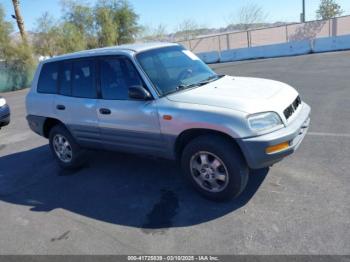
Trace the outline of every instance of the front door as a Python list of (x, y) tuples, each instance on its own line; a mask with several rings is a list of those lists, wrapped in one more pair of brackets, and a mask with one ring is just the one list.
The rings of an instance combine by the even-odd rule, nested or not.
[(163, 139), (161, 135), (160, 130), (156, 100), (147, 101), (131, 100), (128, 95), (128, 90), (130, 86), (143, 85), (143, 82), (131, 61), (127, 57), (119, 56), (115, 57), (100, 58), (99, 62), (101, 99), (97, 100), (97, 111), (101, 136), (101, 140), (105, 148), (136, 153), (162, 154), (165, 148)]

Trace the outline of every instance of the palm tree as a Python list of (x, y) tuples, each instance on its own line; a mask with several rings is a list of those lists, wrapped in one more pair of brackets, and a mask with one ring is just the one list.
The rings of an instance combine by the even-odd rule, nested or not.
[(18, 27), (23, 43), (27, 44), (27, 38), (25, 30), (24, 23), (20, 10), (20, 1), (18, 0), (12, 0), (14, 8), (15, 14), (15, 15), (11, 16), (16, 20)]

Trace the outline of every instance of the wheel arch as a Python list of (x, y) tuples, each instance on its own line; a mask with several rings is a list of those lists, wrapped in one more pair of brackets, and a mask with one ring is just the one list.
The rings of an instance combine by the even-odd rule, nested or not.
[(55, 118), (46, 118), (43, 126), (43, 135), (45, 138), (49, 138), (50, 132), (53, 127), (60, 124), (64, 125), (61, 121)]
[(177, 160), (181, 159), (181, 156), (184, 149), (187, 144), (194, 139), (201, 136), (206, 135), (212, 135), (221, 137), (225, 139), (235, 147), (241, 154), (245, 160), (245, 156), (237, 141), (233, 137), (228, 134), (221, 131), (213, 130), (214, 129), (198, 128), (192, 128), (194, 129), (189, 129), (185, 130), (177, 136), (174, 147), (175, 155)]

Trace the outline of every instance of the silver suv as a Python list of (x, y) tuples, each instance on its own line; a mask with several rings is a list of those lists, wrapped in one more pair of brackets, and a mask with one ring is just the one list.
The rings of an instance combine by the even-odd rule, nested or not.
[(263, 79), (235, 77), (216, 74), (194, 54), (177, 44), (155, 43), (153, 44), (129, 45), (85, 51), (61, 56), (44, 61), (39, 65), (26, 100), (28, 124), (34, 132), (49, 139), (51, 150), (61, 166), (65, 168), (76, 168), (84, 163), (86, 149), (102, 149), (150, 155), (175, 160), (179, 160), (188, 179), (196, 189), (206, 197), (216, 200), (223, 200), (238, 196), (244, 189), (247, 183), (250, 169), (257, 169), (271, 166), (296, 150), (304, 137), (309, 125), (310, 107), (301, 100), (296, 90), (284, 83)]

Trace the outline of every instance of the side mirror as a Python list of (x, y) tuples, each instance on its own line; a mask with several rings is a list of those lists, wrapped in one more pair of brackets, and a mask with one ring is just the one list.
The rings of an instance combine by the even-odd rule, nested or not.
[(129, 93), (129, 98), (137, 100), (148, 100), (152, 99), (152, 97), (150, 93), (142, 86), (130, 86), (132, 87), (129, 87), (128, 95)]

